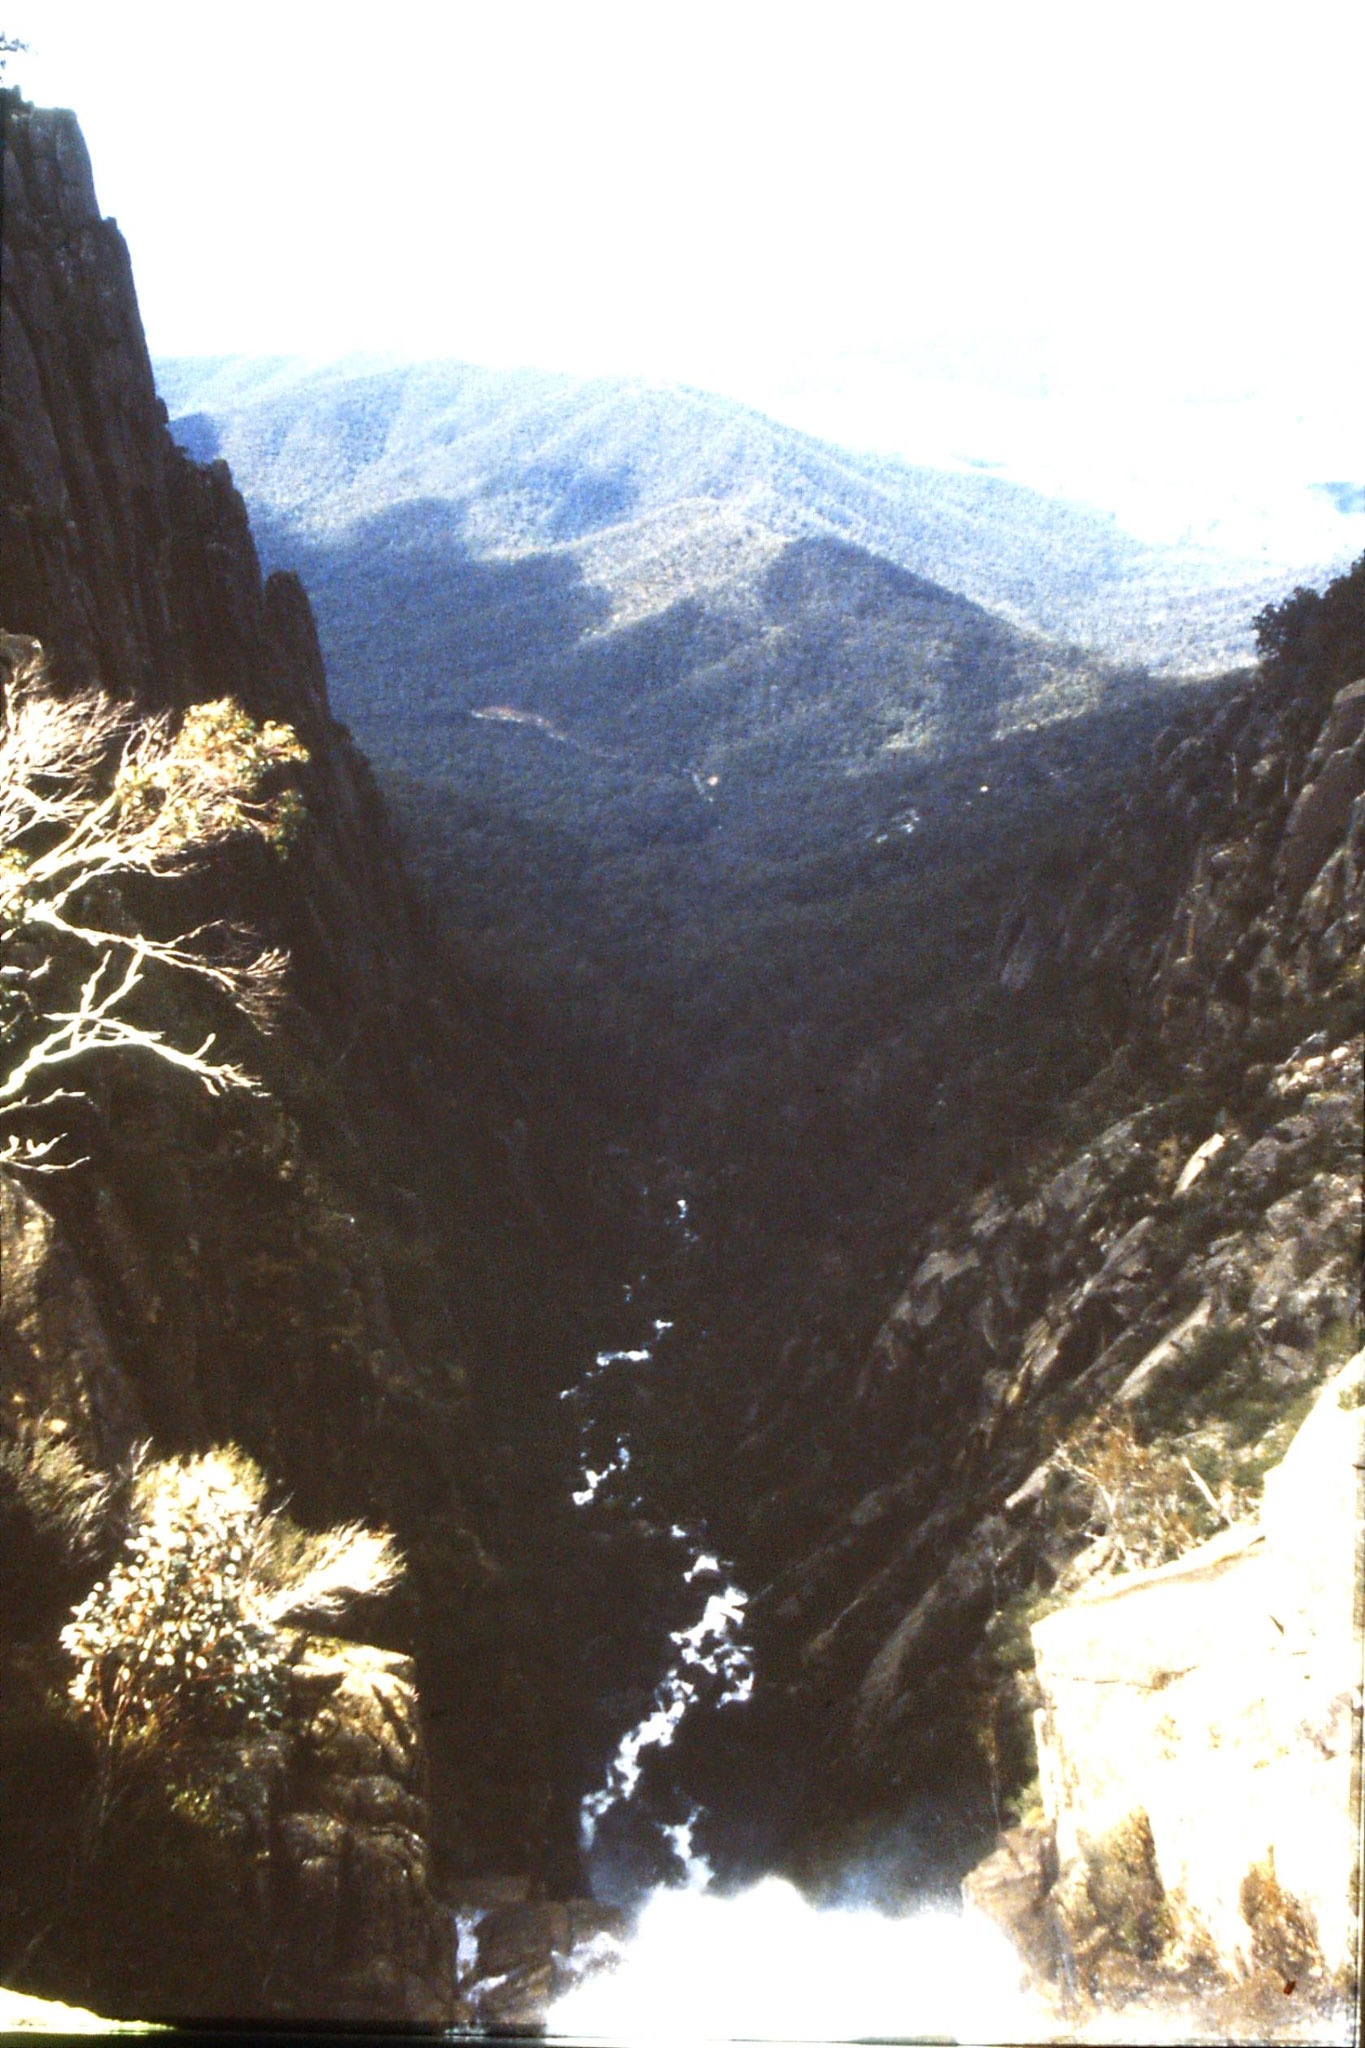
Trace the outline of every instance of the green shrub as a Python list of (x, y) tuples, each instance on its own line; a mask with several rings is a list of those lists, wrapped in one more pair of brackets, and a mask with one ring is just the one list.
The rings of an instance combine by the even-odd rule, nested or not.
[(0, 1442), (0, 1490), (7, 1516), (26, 1521), (36, 1539), (51, 1541), (72, 1559), (93, 1554), (108, 1514), (110, 1489), (106, 1477), (88, 1469), (74, 1449), (55, 1434), (45, 1433), (30, 1438)]
[(352, 1600), (390, 1591), (402, 1568), (389, 1535), (350, 1525), (311, 1535), (265, 1507), (265, 1477), (249, 1459), (232, 1448), (142, 1464), (132, 1479), (123, 1552), (74, 1610), (60, 1640), (75, 1666), (67, 1691), (77, 1714), (93, 1728), (107, 1777), (116, 1762), (152, 1755), (167, 1762), (196, 1737), (244, 1732), (278, 1725), (286, 1702), (289, 1643), (283, 1627), (292, 1617), (338, 1615)]

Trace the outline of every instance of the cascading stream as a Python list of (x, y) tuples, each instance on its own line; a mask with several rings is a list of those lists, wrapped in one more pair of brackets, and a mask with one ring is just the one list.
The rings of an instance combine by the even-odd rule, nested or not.
[[(631, 1802), (640, 1783), (644, 1751), (670, 1746), (684, 1718), (705, 1698), (712, 1708), (742, 1705), (752, 1694), (754, 1679), (751, 1653), (742, 1635), (748, 1595), (731, 1579), (729, 1566), (709, 1547), (703, 1531), (675, 1522), (668, 1532), (685, 1563), (679, 1574), (679, 1584), (705, 1594), (694, 1622), (667, 1635), (671, 1653), (645, 1715), (621, 1737), (600, 1789), (585, 1796), (580, 1809), (580, 1842), (590, 1870), (601, 1821), (612, 1809)], [(655, 1317), (651, 1343), (599, 1351), (583, 1376), (559, 1397), (579, 1406), (579, 1482), (570, 1495), (576, 1508), (588, 1512), (629, 1490), (632, 1450), (626, 1430), (617, 1428), (605, 1450), (598, 1448), (602, 1432), (594, 1401), (615, 1374), (650, 1369), (661, 1341), (677, 1342), (672, 1320)], [(692, 1850), (692, 1831), (701, 1814), (695, 1809), (687, 1823), (670, 1827), (658, 1822), (657, 1831), (691, 1882), (706, 1865)], [(668, 1225), (686, 1249), (697, 1243), (685, 1198), (679, 1198)], [(628, 1303), (649, 1283), (647, 1274), (624, 1291)], [(646, 1505), (637, 1494), (627, 1503), (636, 1510)]]
[[(644, 1714), (620, 1737), (601, 1785), (580, 1802), (580, 1844), (595, 1890), (612, 1863), (601, 1859), (603, 1822), (629, 1820), (663, 1845), (680, 1881), (634, 1887), (635, 1931), (625, 1946), (607, 1942), (597, 1968), (587, 1957), (580, 1979), (548, 2012), (548, 2030), (611, 2040), (942, 2038), (987, 2042), (1051, 2039), (1056, 2017), (1022, 1994), (1020, 1959), (1003, 1935), (982, 1917), (939, 1902), (897, 1918), (872, 1910), (815, 1907), (785, 1880), (772, 1875), (742, 1894), (721, 1897), (712, 1890), (714, 1871), (694, 1841), (705, 1811), (694, 1805), (686, 1821), (670, 1823), (639, 1808), (647, 1752), (670, 1747), (689, 1714), (742, 1707), (755, 1688), (753, 1656), (743, 1634), (748, 1596), (699, 1527), (674, 1522), (667, 1533), (678, 1549), (678, 1589), (695, 1593), (695, 1620), (667, 1632), (667, 1662)], [(648, 1342), (599, 1351), (579, 1380), (559, 1396), (578, 1408), (578, 1479), (570, 1498), (582, 1514), (647, 1508), (636, 1483), (620, 1375), (652, 1373), (659, 1345), (680, 1343), (674, 1322), (658, 1316)], [(670, 1225), (686, 1247), (698, 1243), (681, 1199)], [(643, 1273), (624, 1295), (636, 1307), (650, 1283)]]

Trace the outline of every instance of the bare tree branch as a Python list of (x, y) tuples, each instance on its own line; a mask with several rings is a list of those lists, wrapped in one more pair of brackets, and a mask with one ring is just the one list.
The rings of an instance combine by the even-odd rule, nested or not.
[(154, 1052), (157, 1057), (193, 1074), (213, 1094), (231, 1086), (259, 1093), (259, 1085), (236, 1066), (210, 1064), (205, 1057), (216, 1040), (212, 1033), (195, 1052), (185, 1052), (168, 1042), (162, 1032), (135, 1025), (117, 1014), (119, 1005), (142, 983), (144, 949), (135, 945), (121, 978), (114, 979), (99, 993), (106, 973), (114, 967), (114, 954), (106, 953), (81, 989), (79, 1007), (73, 1012), (51, 1012), (46, 1021), (54, 1027), (38, 1041), (0, 1084), (0, 1105), (25, 1098), (30, 1080), (39, 1070), (66, 1063), (91, 1053), (119, 1048), (133, 1048)]
[[(281, 780), (281, 769), (306, 757), (290, 729), (256, 725), (230, 700), (192, 706), (182, 714), (137, 718), (99, 691), (61, 698), (48, 692), (40, 658), (15, 674), (0, 714), (0, 1007), (0, 1045), (10, 1046), (12, 1065), (0, 1069), (0, 1125), (53, 1109), (69, 1092), (36, 1092), (51, 1070), (119, 1051), (141, 1051), (193, 1077), (212, 1094), (260, 1087), (239, 1065), (210, 1058), (216, 1035), (189, 1049), (127, 1011), (150, 974), (189, 977), (215, 990), (261, 1029), (267, 1028), (283, 994), (287, 957), (223, 921), (203, 924), (165, 940), (122, 928), (108, 913), (108, 890), (125, 879), (180, 876), (203, 866), (212, 850), (242, 838), (285, 844), (299, 814), (299, 799)], [(60, 1139), (14, 1132), (0, 1139), (0, 1163), (35, 1172), (64, 1170), (51, 1156)], [(96, 958), (88, 975), (78, 965), (82, 954)], [(69, 997), (75, 975), (82, 974), (74, 1004)]]

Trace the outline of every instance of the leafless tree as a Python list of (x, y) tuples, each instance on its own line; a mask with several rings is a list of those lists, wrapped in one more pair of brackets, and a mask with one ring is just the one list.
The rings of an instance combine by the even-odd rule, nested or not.
[(12, 676), (0, 708), (0, 1164), (37, 1171), (59, 1170), (75, 1162), (54, 1158), (62, 1138), (32, 1133), (33, 1122), (80, 1096), (53, 1083), (60, 1069), (77, 1069), (113, 1052), (140, 1051), (188, 1074), (212, 1093), (258, 1086), (240, 1066), (212, 1057), (216, 1034), (189, 1048), (137, 1015), (134, 1000), (151, 975), (185, 976), (206, 983), (264, 1027), (280, 995), (286, 959), (238, 928), (218, 921), (161, 940), (139, 929), (120, 904), (120, 884), (191, 873), (215, 849), (242, 837), (286, 844), (301, 814), (297, 794), (280, 786), (280, 767), (305, 758), (289, 727), (255, 724), (230, 700), (194, 705), (182, 714), (139, 717), (101, 692), (59, 697), (48, 689), (39, 652)]

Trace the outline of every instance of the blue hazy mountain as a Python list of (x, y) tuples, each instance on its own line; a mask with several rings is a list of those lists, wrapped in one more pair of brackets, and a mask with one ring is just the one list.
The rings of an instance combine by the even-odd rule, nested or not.
[(180, 440), (198, 456), (225, 455), (265, 537), (265, 552), (292, 539), (328, 547), (367, 530), (396, 545), (391, 519), (408, 532), (416, 508), (441, 521), (473, 559), (523, 559), (530, 553), (566, 556), (615, 618), (631, 621), (699, 593), (741, 601), (757, 567), (786, 540), (825, 537), (843, 540), (977, 602), (1016, 625), (1123, 663), (1142, 663), (1168, 673), (1216, 672), (1250, 656), (1250, 617), (1287, 588), (1285, 570), (1197, 548), (1144, 544), (1103, 511), (1047, 496), (980, 470), (936, 470), (836, 447), (722, 397), (629, 379), (354, 357), (321, 366), (288, 357), (160, 360), (156, 374)]

